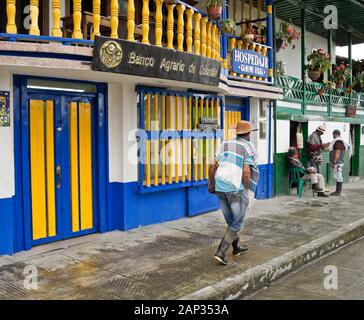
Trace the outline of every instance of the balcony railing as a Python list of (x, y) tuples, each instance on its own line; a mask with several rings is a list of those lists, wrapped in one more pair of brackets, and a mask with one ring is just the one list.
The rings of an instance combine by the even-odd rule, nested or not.
[[(31, 25), (27, 35), (17, 33), (16, 16), (17, 7), (15, 0), (6, 0), (6, 6), (7, 20), (6, 33), (0, 34), (0, 38), (11, 41), (24, 40), (36, 42), (60, 42), (64, 44), (93, 45), (93, 40), (96, 36), (101, 34), (100, 27), (103, 21), (108, 21), (109, 31), (107, 35), (113, 38), (122, 38), (129, 41), (137, 41), (143, 43), (187, 52), (222, 61), (220, 44), (221, 34), (220, 27), (203, 12), (181, 1), (177, 1), (177, 4), (167, 4), (162, 0), (142, 0), (140, 16), (136, 16), (135, 0), (127, 0), (127, 7), (126, 18), (125, 27), (120, 33), (120, 9), (118, 0), (110, 0), (110, 17), (104, 17), (100, 16), (101, 8), (101, 0), (93, 0), (93, 9), (91, 15), (91, 27), (85, 30), (93, 30), (89, 36), (84, 32), (83, 23), (85, 12), (83, 12), (81, 0), (73, 0), (73, 7), (72, 28), (69, 38), (61, 28), (61, 0), (52, 0), (52, 9), (53, 23), (50, 36), (41, 35), (38, 23), (39, 17), (39, 0), (30, 0), (30, 11)], [(137, 24), (140, 20), (142, 24)], [(121, 33), (126, 36), (120, 36)]]
[(294, 77), (284, 76), (278, 76), (276, 79), (276, 85), (284, 89), (284, 99), (287, 101), (299, 103), (303, 103), (307, 105), (325, 105), (329, 107), (333, 106), (338, 107), (356, 106), (356, 107), (364, 109), (364, 93), (353, 91), (349, 92), (347, 88), (339, 89), (337, 88), (329, 90), (325, 88), (324, 83), (308, 82), (304, 85), (303, 81)]

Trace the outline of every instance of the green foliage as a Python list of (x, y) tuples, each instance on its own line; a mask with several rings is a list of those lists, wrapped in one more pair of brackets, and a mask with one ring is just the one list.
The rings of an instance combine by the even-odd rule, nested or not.
[(224, 5), (224, 1), (222, 0), (208, 0), (206, 4), (206, 6), (207, 8), (212, 7), (219, 7)]
[(331, 63), (331, 57), (326, 51), (322, 49), (317, 49), (319, 50), (313, 50), (311, 54), (307, 56), (308, 63), (305, 68), (309, 71), (319, 71), (323, 73), (330, 69), (332, 64)]
[(233, 19), (226, 19), (222, 21), (221, 22), (221, 28), (223, 32), (228, 34), (232, 33), (236, 31), (237, 27)]

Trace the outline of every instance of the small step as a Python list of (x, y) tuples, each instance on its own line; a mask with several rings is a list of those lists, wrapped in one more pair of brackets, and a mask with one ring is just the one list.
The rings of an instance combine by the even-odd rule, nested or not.
[(350, 176), (349, 178), (349, 182), (359, 182), (360, 181), (360, 177), (358, 176)]

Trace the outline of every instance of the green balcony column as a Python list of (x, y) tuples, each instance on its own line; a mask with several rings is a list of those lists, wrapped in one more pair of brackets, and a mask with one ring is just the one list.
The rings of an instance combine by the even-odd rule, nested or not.
[[(352, 52), (352, 35), (351, 31), (349, 31), (348, 36), (348, 57), (351, 74), (349, 78), (349, 86), (352, 86), (353, 82), (352, 71), (353, 73), (353, 69)], [(350, 106), (352, 103), (352, 92), (349, 97), (350, 101)]]
[[(332, 29), (329, 29), (328, 32), (327, 36), (328, 40), (327, 42), (328, 48), (327, 47), (329, 55), (330, 53), (331, 59), (331, 66), (333, 62), (332, 59), (332, 40), (333, 34)], [(329, 98), (328, 111), (328, 115), (331, 116), (332, 114), (332, 92), (333, 91), (329, 90)], [(328, 71), (328, 80), (330, 81), (332, 74), (332, 66)]]
[(305, 104), (306, 96), (306, 70), (305, 66), (306, 58), (306, 12), (305, 8), (302, 8), (301, 11), (301, 76), (303, 84), (303, 90), (302, 109), (302, 113), (305, 114), (306, 112), (306, 102)]

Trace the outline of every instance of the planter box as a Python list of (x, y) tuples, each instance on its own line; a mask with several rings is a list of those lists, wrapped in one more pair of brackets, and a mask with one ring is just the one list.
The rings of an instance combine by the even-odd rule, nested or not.
[(348, 106), (346, 112), (346, 116), (349, 117), (356, 117), (357, 111), (357, 107), (355, 106)]

